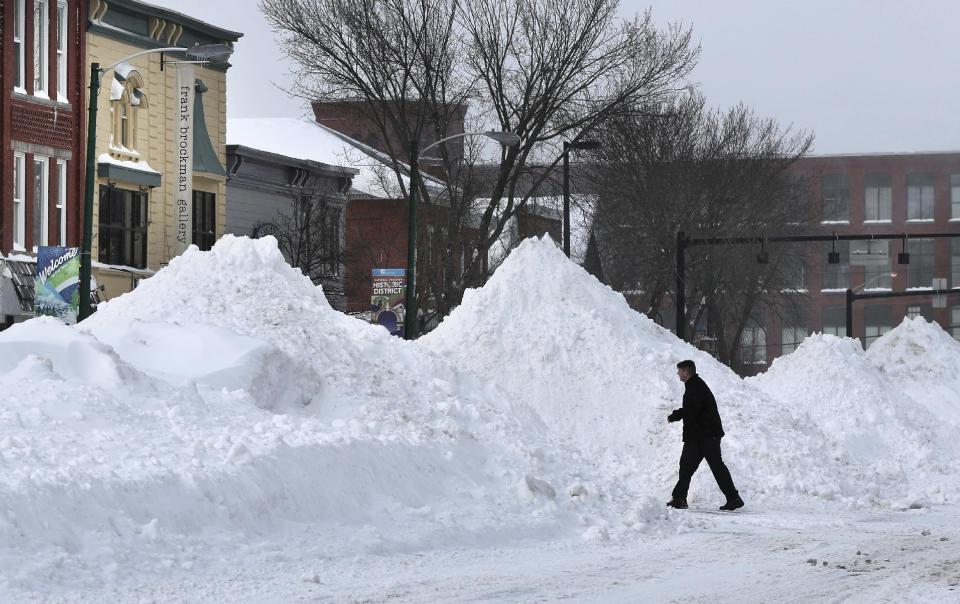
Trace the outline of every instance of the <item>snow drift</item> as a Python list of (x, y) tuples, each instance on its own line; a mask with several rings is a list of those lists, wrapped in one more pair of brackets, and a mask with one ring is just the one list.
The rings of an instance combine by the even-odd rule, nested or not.
[(620, 489), (580, 460), (578, 452), (561, 446), (531, 409), (506, 397), (498, 388), (460, 373), (434, 354), (330, 308), (318, 287), (284, 261), (273, 238), (254, 240), (225, 236), (208, 253), (192, 248), (128, 294), (106, 303), (77, 330), (40, 318), (0, 333), (0, 505), (10, 512), (0, 518), (0, 564), (10, 570), (0, 590), (109, 584), (119, 575), (161, 577), (221, 558), (268, 537), (274, 543), (326, 544), (326, 554), (336, 556), (550, 537), (600, 538), (618, 518), (626, 518), (637, 531), (676, 530), (677, 521), (649, 501), (627, 496), (610, 497)]
[[(483, 288), (467, 291), (462, 304), (421, 342), (432, 350), (497, 383), (519, 401), (527, 402), (538, 411), (548, 425), (576, 446), (603, 458), (623, 480), (634, 482), (641, 491), (667, 496), (676, 478), (676, 466), (681, 444), (679, 425), (666, 425), (666, 415), (681, 402), (683, 388), (676, 375), (676, 362), (692, 358), (717, 397), (727, 436), (724, 440), (725, 456), (740, 490), (750, 500), (769, 493), (805, 493), (837, 498), (849, 493), (840, 477), (846, 469), (829, 464), (824, 452), (825, 439), (802, 408), (783, 405), (750, 386), (709, 355), (690, 346), (627, 305), (624, 298), (569, 261), (549, 238), (527, 240), (516, 248)], [(690, 500), (721, 498), (707, 471), (696, 476)]]
[(952, 441), (956, 439), (943, 431), (944, 427), (926, 407), (917, 403), (870, 363), (858, 340), (818, 334), (806, 338), (794, 353), (775, 360), (767, 372), (747, 380), (785, 404), (805, 410), (829, 439), (831, 464), (843, 463), (848, 470), (847, 479), (874, 502), (904, 506), (944, 502), (947, 494), (956, 492), (955, 478), (944, 484), (943, 477), (955, 473), (955, 461), (960, 453)]

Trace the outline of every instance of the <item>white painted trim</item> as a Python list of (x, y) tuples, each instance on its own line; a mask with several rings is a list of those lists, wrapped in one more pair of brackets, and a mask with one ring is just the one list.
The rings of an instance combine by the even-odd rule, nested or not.
[[(14, 8), (15, 12), (19, 7), (19, 15), (14, 27), (19, 26), (20, 33), (19, 40), (20, 46), (19, 67), (19, 71), (21, 82), (14, 82), (13, 91), (22, 93), (26, 95), (25, 53), (26, 55), (25, 40), (25, 0), (14, 0)], [(15, 33), (16, 29), (14, 31), (14, 42), (17, 40)], [(17, 57), (13, 60), (16, 61)]]
[(68, 213), (67, 212), (67, 207), (68, 165), (67, 160), (59, 159), (57, 161), (58, 172), (57, 193), (56, 207), (59, 211), (60, 219), (58, 238), (58, 245), (63, 246), (67, 246), (67, 237), (66, 239)]
[[(14, 163), (19, 162), (19, 170), (14, 183), (14, 195), (13, 199), (14, 209), (14, 214), (16, 217), (12, 235), (12, 245), (14, 250), (25, 251), (25, 182), (26, 156), (24, 153), (14, 152)], [(17, 204), (19, 204), (19, 211), (17, 211)]]

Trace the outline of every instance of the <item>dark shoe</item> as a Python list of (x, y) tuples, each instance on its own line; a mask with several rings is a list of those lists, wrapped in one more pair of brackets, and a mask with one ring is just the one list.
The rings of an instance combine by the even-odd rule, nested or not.
[(685, 499), (680, 499), (672, 498), (666, 505), (673, 508), (678, 509), (688, 509), (688, 505)]
[(737, 509), (741, 508), (745, 505), (743, 499), (739, 497), (727, 501), (724, 505), (719, 508), (719, 510), (724, 511), (733, 511)]

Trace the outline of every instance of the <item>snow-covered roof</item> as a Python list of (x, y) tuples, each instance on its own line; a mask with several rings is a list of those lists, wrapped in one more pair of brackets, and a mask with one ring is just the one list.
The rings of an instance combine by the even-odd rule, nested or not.
[[(368, 197), (388, 199), (396, 199), (402, 195), (389, 156), (377, 150), (307, 118), (234, 118), (227, 121), (227, 145), (239, 145), (296, 159), (315, 161), (329, 165), (355, 168), (360, 172), (352, 181), (351, 195), (357, 197)], [(442, 188), (442, 183), (422, 174), (429, 187)], [(408, 185), (409, 179), (403, 175), (404, 187)]]

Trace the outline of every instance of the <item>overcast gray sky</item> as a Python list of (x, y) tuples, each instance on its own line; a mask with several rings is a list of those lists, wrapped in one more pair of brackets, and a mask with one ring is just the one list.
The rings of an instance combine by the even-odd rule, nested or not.
[[(960, 122), (957, 118), (960, 83), (957, 64), (957, 33), (960, 28), (960, 2), (953, 0), (812, 0), (793, 2), (774, 0), (623, 0), (623, 13), (633, 13), (651, 6), (656, 23), (679, 22), (693, 27), (694, 38), (702, 44), (702, 56), (693, 78), (713, 106), (728, 107), (742, 100), (760, 114), (816, 133), (815, 153), (944, 150), (960, 149)], [(228, 112), (230, 117), (294, 116), (307, 115), (306, 103), (289, 98), (272, 85), (289, 86), (289, 66), (274, 43), (274, 36), (258, 11), (255, 0), (148, 0), (222, 27), (245, 33), (236, 49), (228, 79)]]

